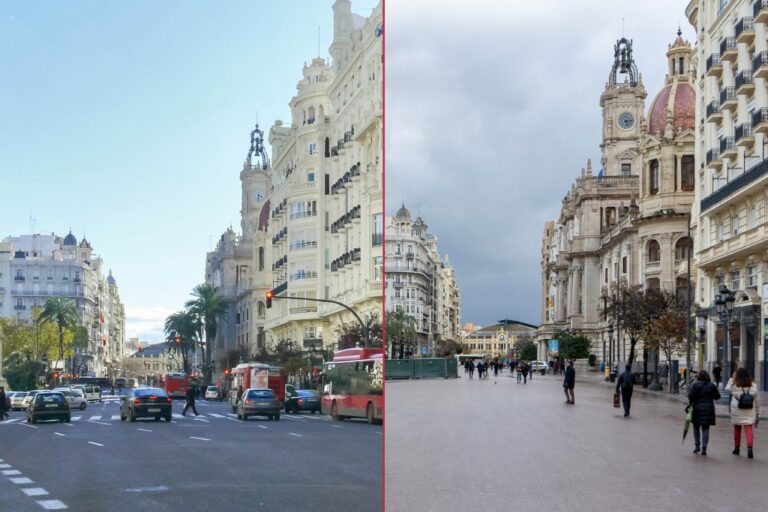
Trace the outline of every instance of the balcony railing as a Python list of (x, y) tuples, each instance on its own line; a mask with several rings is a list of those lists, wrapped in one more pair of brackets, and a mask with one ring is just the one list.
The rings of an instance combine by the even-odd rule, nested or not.
[(314, 248), (318, 245), (317, 241), (309, 241), (304, 240), (300, 241), (297, 241), (290, 244), (290, 250), (299, 250), (309, 248)]
[(25, 281), (25, 277), (21, 275), (16, 275), (14, 279), (16, 280), (14, 281)]
[(635, 175), (629, 175), (625, 176), (596, 176), (591, 179), (601, 187), (623, 187), (621, 186), (635, 187), (639, 185), (639, 176)]
[(316, 279), (319, 274), (315, 271), (308, 271), (302, 270), (293, 273), (290, 277), (290, 281), (301, 280), (312, 279)]
[(754, 83), (751, 71), (743, 71), (736, 75), (735, 82), (735, 88), (737, 94), (743, 94), (751, 92), (754, 88)]
[(714, 76), (719, 76), (722, 72), (722, 63), (719, 54), (711, 54), (706, 60), (706, 74)]
[(768, 174), (768, 160), (764, 160), (744, 173), (729, 181), (714, 192), (701, 200), (701, 213), (711, 208), (716, 204), (724, 200), (738, 191), (746, 187)]
[(752, 127), (751, 123), (743, 123), (738, 125), (737, 125), (735, 129), (734, 136), (736, 143), (745, 138), (752, 138), (753, 136), (752, 131)]
[(299, 314), (306, 313), (317, 312), (318, 309), (317, 306), (303, 306), (299, 307), (291, 307), (290, 309), (290, 313), (293, 314)]
[(14, 310), (26, 310), (26, 306), (24, 305), (23, 305), (18, 304), (14, 305)]
[(752, 42), (754, 35), (754, 26), (752, 17), (744, 17), (739, 20), (736, 24), (734, 28), (734, 33), (737, 43), (748, 43)]
[(372, 244), (373, 246), (380, 245), (383, 243), (383, 236), (382, 232), (377, 234), (373, 234), (372, 237)]
[(719, 151), (721, 155), (737, 150), (736, 149), (734, 137), (722, 137), (719, 142)]
[(720, 102), (721, 108), (728, 108), (735, 107), (737, 102), (735, 87), (729, 86), (721, 89), (720, 94)]
[(752, 61), (753, 78), (764, 78), (768, 77), (768, 52), (763, 51), (756, 54)]
[(720, 119), (722, 118), (722, 114), (720, 111), (720, 106), (719, 102), (715, 100), (709, 103), (706, 108), (706, 118), (713, 121), (715, 118)]
[(313, 210), (311, 211), (295, 212), (290, 214), (290, 219), (295, 219), (311, 217), (317, 216), (317, 211)]
[(752, 124), (754, 133), (764, 133), (768, 132), (768, 108), (764, 107), (755, 111), (752, 116)]
[(764, 23), (768, 22), (768, 0), (757, 0), (753, 6), (753, 23)]
[(737, 55), (737, 46), (735, 37), (726, 37), (721, 40), (720, 45), (720, 55), (722, 61), (726, 61), (735, 59)]

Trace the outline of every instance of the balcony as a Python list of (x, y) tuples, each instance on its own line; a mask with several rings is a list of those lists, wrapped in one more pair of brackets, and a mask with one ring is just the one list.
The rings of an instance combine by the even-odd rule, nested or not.
[(760, 133), (764, 134), (768, 133), (768, 108), (763, 107), (763, 108), (758, 109), (753, 113), (752, 120), (753, 134)]
[(304, 338), (302, 342), (303, 348), (311, 351), (315, 351), (315, 350), (319, 351), (323, 349), (323, 338)]
[(374, 246), (381, 245), (383, 242), (383, 235), (382, 233), (372, 234), (372, 245)]
[(742, 174), (729, 181), (707, 197), (703, 198), (701, 202), (701, 211), (702, 213), (731, 196), (754, 183), (768, 174), (768, 160), (764, 160)]
[(719, 153), (718, 149), (712, 149), (706, 152), (706, 164), (707, 168), (711, 169), (716, 170), (721, 168), (723, 163)]
[(768, 23), (768, 0), (757, 0), (753, 6), (753, 23)]
[(720, 105), (721, 109), (726, 109), (730, 111), (734, 111), (738, 105), (735, 89), (732, 85), (728, 87), (724, 87), (720, 92)]
[(289, 248), (293, 251), (295, 250), (299, 250), (311, 248), (317, 248), (317, 241), (310, 241), (300, 240), (302, 241), (297, 241), (290, 244)]
[(14, 306), (14, 310), (20, 311), (22, 310), (26, 310), (26, 306), (25, 305), (17, 304), (15, 305)]
[(316, 279), (318, 275), (317, 271), (312, 271), (300, 270), (290, 275), (290, 280), (293, 281), (301, 280)]
[(314, 306), (310, 306), (292, 307), (290, 309), (290, 313), (293, 314), (297, 314), (312, 313), (317, 312), (318, 309), (316, 305), (312, 305)]
[(711, 54), (706, 60), (706, 76), (710, 76), (719, 77), (722, 75), (723, 69), (722, 63), (719, 54)]
[(720, 45), (720, 53), (721, 61), (735, 61), (738, 55), (736, 41), (734, 37), (726, 37), (721, 40)]
[(715, 100), (709, 103), (706, 108), (706, 122), (712, 122), (719, 123), (722, 119), (722, 113), (720, 110), (720, 106), (719, 102)]
[(737, 149), (735, 143), (734, 137), (722, 137), (719, 142), (719, 149), (720, 155), (722, 159), (732, 159), (736, 157), (737, 153)]
[(300, 219), (317, 216), (317, 211), (315, 210), (309, 210), (311, 211), (307, 211), (295, 212), (290, 214), (290, 218), (291, 220)]
[(736, 42), (750, 44), (755, 40), (755, 26), (752, 22), (752, 16), (746, 16), (738, 21), (734, 27), (733, 32), (736, 37)]
[(754, 138), (751, 123), (743, 123), (736, 126), (734, 135), (736, 146), (740, 147), (751, 148), (754, 144)]
[(755, 89), (751, 71), (742, 71), (736, 76), (735, 81), (735, 87), (737, 95), (752, 95)]
[(25, 281), (25, 277), (21, 275), (16, 275), (14, 279), (16, 281)]

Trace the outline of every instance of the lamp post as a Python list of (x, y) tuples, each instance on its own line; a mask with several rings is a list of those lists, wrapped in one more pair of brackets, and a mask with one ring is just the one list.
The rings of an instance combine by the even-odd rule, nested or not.
[(730, 322), (735, 302), (735, 295), (725, 284), (721, 284), (718, 293), (715, 298), (715, 305), (717, 313), (722, 322), (724, 330), (723, 341), (723, 370), (725, 373), (723, 380), (724, 386), (732, 373), (729, 360), (730, 350)]
[[(613, 366), (612, 362), (613, 356), (612, 352), (613, 338), (614, 327), (612, 323), (607, 327), (609, 341), (608, 342), (609, 357), (607, 363), (607, 370), (604, 381), (610, 381), (610, 376), (612, 372)], [(605, 354), (605, 347), (604, 352)]]
[(704, 369), (705, 338), (706, 330), (706, 317), (698, 314), (696, 318), (696, 323), (698, 334), (699, 353), (698, 362), (698, 369), (700, 370)]

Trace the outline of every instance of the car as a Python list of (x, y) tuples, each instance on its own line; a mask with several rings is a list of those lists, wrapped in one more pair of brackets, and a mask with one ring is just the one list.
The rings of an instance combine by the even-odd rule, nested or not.
[(81, 389), (63, 388), (56, 388), (52, 391), (61, 392), (65, 397), (69, 404), (71, 409), (85, 410), (87, 406), (87, 401)]
[(20, 392), (15, 392), (11, 398), (11, 410), (23, 410), (24, 408), (23, 402), (28, 393), (23, 391), (18, 391)]
[(532, 361), (530, 364), (531, 368), (536, 371), (545, 370), (547, 370), (549, 367), (548, 363), (543, 361)]
[(205, 400), (221, 400), (221, 392), (219, 386), (208, 386), (205, 392)]
[(280, 415), (281, 405), (273, 390), (266, 388), (251, 388), (244, 390), (242, 398), (237, 405), (237, 418), (241, 420), (247, 420), (248, 416), (252, 416), (259, 415), (266, 416), (271, 420), (280, 420)]
[(35, 390), (27, 392), (27, 395), (23, 398), (22, 405), (22, 409), (27, 409), (32, 401), (35, 395), (36, 394), (40, 392), (46, 392), (49, 390)]
[(320, 412), (321, 403), (320, 398), (317, 392), (313, 390), (298, 389), (286, 394), (285, 408), (285, 412), (288, 413), (292, 412), (297, 413), (301, 411), (311, 411), (311, 413)]
[(135, 422), (137, 418), (150, 417), (157, 421), (163, 418), (170, 423), (172, 416), (172, 400), (163, 389), (157, 388), (140, 388), (138, 389), (133, 389), (127, 394), (120, 397), (120, 417), (121, 421), (128, 421)]
[(87, 401), (97, 401), (101, 402), (102, 400), (101, 390), (99, 386), (84, 384), (86, 385), (79, 385), (73, 386), (73, 388), (82, 390), (84, 394)]
[(33, 398), (27, 410), (26, 422), (31, 423), (35, 423), (40, 420), (58, 419), (59, 421), (69, 423), (71, 420), (70, 411), (70, 407), (64, 395), (60, 392), (48, 391), (41, 391), (34, 394)]

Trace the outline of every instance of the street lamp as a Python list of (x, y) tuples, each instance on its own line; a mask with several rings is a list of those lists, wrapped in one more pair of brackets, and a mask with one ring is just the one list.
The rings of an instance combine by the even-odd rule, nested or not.
[(698, 369), (702, 370), (704, 366), (705, 339), (706, 329), (706, 317), (700, 314), (696, 316), (697, 330), (699, 334), (698, 340), (699, 346)]
[(735, 303), (735, 295), (725, 284), (721, 284), (715, 299), (716, 312), (722, 322), (724, 330), (723, 341), (723, 370), (725, 373), (723, 380), (724, 386), (732, 372), (729, 359), (730, 351), (729, 341), (730, 343), (730, 323)]
[(613, 350), (613, 339), (614, 327), (612, 323), (608, 325), (609, 343), (609, 371), (608, 376), (606, 380), (610, 380), (610, 377), (613, 373), (613, 355), (614, 357)]

